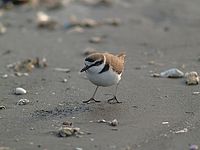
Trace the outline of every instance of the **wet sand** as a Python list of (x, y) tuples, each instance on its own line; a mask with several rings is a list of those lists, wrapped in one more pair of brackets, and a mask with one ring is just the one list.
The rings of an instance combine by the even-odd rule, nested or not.
[[(199, 95), (192, 95), (196, 91), (200, 91), (199, 86), (187, 86), (184, 79), (152, 78), (151, 72), (159, 72), (171, 68), (178, 68), (184, 72), (194, 71), (199, 72), (200, 66), (198, 59), (200, 55), (200, 18), (200, 1), (196, 0), (191, 1), (183, 0), (127, 0), (122, 2), (118, 0), (108, 7), (93, 7), (77, 2), (72, 2), (65, 8), (53, 11), (45, 11), (56, 19), (62, 24), (73, 14), (80, 18), (92, 18), (100, 21), (108, 17), (119, 17), (122, 22), (118, 27), (108, 26), (102, 26), (91, 29), (85, 29), (85, 33), (70, 33), (65, 29), (57, 29), (53, 31), (38, 29), (34, 21), (37, 11), (46, 9), (42, 8), (30, 9), (26, 7), (18, 7), (6, 12), (0, 20), (3, 24), (10, 24), (5, 34), (0, 36), (0, 61), (1, 75), (8, 74), (8, 79), (0, 78), (0, 105), (4, 105), (6, 109), (0, 110), (0, 147), (6, 147), (17, 150), (37, 149), (48, 150), (74, 150), (79, 147), (85, 150), (158, 150), (188, 150), (190, 144), (200, 145), (200, 123), (199, 119), (200, 115), (199, 107), (200, 107)], [(78, 73), (83, 65), (82, 51), (88, 47), (93, 47), (100, 51), (105, 51), (117, 53), (124, 49), (127, 54), (125, 71), (117, 95), (122, 104), (108, 104), (106, 100), (110, 98), (107, 94), (113, 92), (114, 87), (100, 88), (97, 94), (97, 99), (103, 101), (98, 104), (83, 104), (82, 101), (90, 98), (95, 86)], [(13, 72), (7, 70), (6, 65), (17, 61), (21, 61), (27, 58), (33, 58), (38, 56), (47, 58), (48, 65), (47, 69), (35, 69), (26, 77), (9, 76)], [(82, 132), (89, 133), (78, 137), (74, 136), (65, 138), (60, 138), (55, 134), (65, 121), (71, 121), (75, 127), (79, 127)], [(116, 127), (94, 122), (100, 119), (111, 120), (116, 118), (120, 123)], [(87, 41), (92, 37), (106, 35), (104, 42), (97, 44), (92, 44)], [(13, 90), (17, 87), (23, 87), (29, 92), (25, 95), (14, 95)], [(30, 99), (30, 103), (21, 107), (15, 104), (22, 98)], [(54, 67), (68, 68), (72, 71), (68, 73), (54, 71)], [(186, 128), (188, 132), (180, 133), (174, 133)], [(65, 83), (61, 82), (65, 77), (69, 81)], [(3, 53), (8, 50), (12, 51), (8, 54)]]

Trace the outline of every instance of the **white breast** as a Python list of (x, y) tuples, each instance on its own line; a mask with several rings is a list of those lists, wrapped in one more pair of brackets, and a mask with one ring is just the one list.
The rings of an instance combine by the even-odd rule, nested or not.
[(90, 70), (86, 71), (86, 74), (89, 80), (94, 84), (98, 86), (110, 86), (116, 84), (120, 81), (121, 77), (121, 73), (120, 75), (115, 72), (112, 71), (112, 69), (109, 69), (109, 70), (100, 74), (97, 72), (91, 72)]

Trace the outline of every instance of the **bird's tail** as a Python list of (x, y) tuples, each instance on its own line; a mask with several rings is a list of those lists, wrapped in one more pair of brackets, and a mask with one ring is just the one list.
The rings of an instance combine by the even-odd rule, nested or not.
[(126, 56), (125, 52), (120, 52), (117, 56), (118, 58), (119, 56), (119, 58), (124, 60)]

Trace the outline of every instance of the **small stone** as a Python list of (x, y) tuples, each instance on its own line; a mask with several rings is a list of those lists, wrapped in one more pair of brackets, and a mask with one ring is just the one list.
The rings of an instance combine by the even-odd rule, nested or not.
[(194, 92), (191, 94), (196, 95), (200, 94), (200, 92), (198, 91)]
[(103, 119), (96, 121), (99, 123), (106, 123), (107, 121)]
[(160, 77), (176, 78), (180, 78), (184, 77), (184, 73), (178, 69), (177, 68), (174, 68), (167, 70), (160, 73)]
[(15, 94), (18, 95), (23, 95), (27, 93), (28, 92), (24, 89), (20, 87), (19, 87), (15, 89)]
[(110, 122), (109, 123), (110, 126), (117, 126), (119, 124), (117, 120), (118, 119), (115, 119)]
[(5, 109), (6, 109), (6, 107), (2, 105), (0, 105), (0, 110)]
[(91, 43), (95, 43), (95, 44), (103, 42), (102, 41), (102, 37), (96, 36), (97, 37), (93, 37), (88, 41)]
[(189, 150), (198, 150), (198, 145), (191, 144), (189, 148)]
[(186, 84), (189, 85), (195, 85), (199, 84), (199, 79), (200, 81), (198, 73), (193, 71), (185, 74), (186, 80)]
[(189, 129), (185, 128), (184, 129), (176, 131), (174, 133), (178, 134), (181, 133), (185, 133), (189, 131), (187, 130)]
[(74, 149), (76, 150), (83, 150), (83, 148), (81, 148), (77, 147), (77, 148)]
[(65, 83), (68, 81), (65, 77), (63, 80), (64, 84)]
[(161, 123), (163, 124), (161, 125), (166, 125), (170, 123), (166, 121), (165, 121)]
[(1, 76), (4, 80), (5, 79), (8, 78), (8, 74), (5, 74)]
[(25, 105), (29, 103), (30, 101), (27, 99), (20, 99), (17, 103), (17, 105)]
[(70, 69), (68, 68), (54, 68), (55, 71), (64, 72), (69, 73), (70, 71)]
[(7, 30), (7, 29), (4, 25), (0, 23), (0, 34), (5, 34)]
[(60, 137), (66, 137), (74, 135), (80, 131), (80, 128), (66, 127), (65, 126), (60, 128), (58, 133)]

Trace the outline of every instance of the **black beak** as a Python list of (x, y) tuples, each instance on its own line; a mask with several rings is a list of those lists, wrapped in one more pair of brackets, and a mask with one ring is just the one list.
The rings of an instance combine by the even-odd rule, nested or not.
[(91, 67), (93, 66), (90, 66), (86, 65), (83, 69), (82, 68), (80, 72), (83, 72), (87, 70)]

